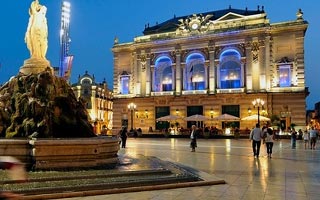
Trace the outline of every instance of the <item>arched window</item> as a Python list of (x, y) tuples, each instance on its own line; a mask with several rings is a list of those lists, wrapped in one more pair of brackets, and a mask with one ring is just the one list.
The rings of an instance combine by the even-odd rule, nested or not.
[(242, 82), (241, 58), (239, 52), (233, 49), (229, 49), (225, 51), (220, 55), (220, 65), (218, 73), (219, 73), (220, 81), (220, 85), (219, 85), (221, 89), (226, 89), (239, 88), (243, 87)]
[(155, 92), (168, 91), (172, 91), (173, 78), (172, 63), (171, 59), (170, 58), (166, 56), (162, 56), (157, 59), (155, 63), (154, 79), (153, 84), (153, 91)]
[(279, 86), (282, 87), (290, 87), (291, 85), (291, 65), (287, 64), (284, 64), (279, 66)]
[(130, 76), (126, 71), (123, 71), (120, 76), (120, 94), (129, 94), (130, 90), (129, 92)]
[(205, 59), (203, 55), (199, 53), (193, 53), (188, 56), (186, 60), (186, 72), (185, 70), (186, 76), (186, 90), (204, 90), (206, 86), (205, 85), (206, 79), (205, 64), (204, 66)]

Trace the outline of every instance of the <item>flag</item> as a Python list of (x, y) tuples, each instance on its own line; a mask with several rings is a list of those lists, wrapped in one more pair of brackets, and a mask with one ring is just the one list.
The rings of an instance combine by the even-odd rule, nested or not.
[(64, 72), (64, 76), (65, 80), (68, 80), (70, 78), (71, 72), (72, 67), (73, 57), (72, 55), (68, 55), (70, 56), (66, 56), (64, 60), (65, 67), (66, 71)]

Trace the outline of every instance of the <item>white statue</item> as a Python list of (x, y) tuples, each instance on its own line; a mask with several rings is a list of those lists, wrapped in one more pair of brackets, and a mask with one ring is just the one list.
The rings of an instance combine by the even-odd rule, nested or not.
[(31, 4), (30, 8), (29, 9), (29, 16), (30, 14), (27, 30), (25, 36), (25, 41), (27, 45), (28, 50), (29, 48), (31, 58), (45, 59), (46, 54), (48, 46), (48, 39), (47, 41), (48, 33), (48, 29), (46, 15), (47, 8), (39, 3), (39, 0), (34, 0)]

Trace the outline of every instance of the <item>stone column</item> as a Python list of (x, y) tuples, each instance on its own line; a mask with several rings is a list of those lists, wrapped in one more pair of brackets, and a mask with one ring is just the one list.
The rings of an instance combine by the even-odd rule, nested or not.
[(214, 94), (215, 92), (216, 83), (214, 82), (216, 81), (215, 78), (215, 54), (214, 45), (213, 45), (209, 47), (209, 94)]
[(152, 76), (151, 72), (150, 59), (151, 61), (150, 56), (148, 56), (145, 70), (146, 71), (145, 76), (146, 74), (146, 84), (145, 89), (146, 87), (146, 92), (145, 96), (150, 96), (151, 92), (151, 76)]
[(150, 67), (150, 71), (151, 81), (150, 79), (151, 85), (151, 92), (154, 92), (154, 72), (155, 74), (154, 70), (155, 70), (153, 65), (151, 66)]
[(135, 59), (137, 60), (137, 64), (133, 66), (134, 75), (132, 85), (133, 83), (134, 93), (137, 96), (141, 96), (141, 81), (140, 76), (141, 70), (140, 70), (143, 64), (145, 64), (145, 59), (146, 59), (144, 54), (142, 53), (140, 53)]
[(251, 48), (252, 50), (251, 46), (251, 42), (247, 41), (246, 46), (246, 87), (247, 91), (252, 91), (253, 87), (252, 72), (252, 61)]
[(185, 63), (181, 63), (180, 67), (181, 66), (182, 77), (181, 75), (182, 85), (182, 90), (186, 90), (187, 82), (185, 68), (186, 64)]
[(266, 88), (266, 58), (265, 60), (266, 56), (264, 41), (258, 41), (258, 49), (259, 61), (258, 59), (260, 75), (259, 82), (259, 90), (265, 90)]
[(271, 86), (271, 79), (272, 81), (271, 76), (273, 74), (270, 74), (271, 69), (270, 62), (270, 36), (266, 36), (265, 41), (265, 66), (266, 82), (266, 89), (269, 90), (270, 90)]
[(296, 86), (303, 88), (305, 87), (305, 75), (304, 70), (305, 72), (304, 57), (304, 36), (302, 32), (296, 34), (295, 43), (296, 41), (296, 50), (294, 66), (293, 75), (292, 73), (293, 82), (295, 85)]
[(176, 53), (176, 70), (175, 68), (176, 74), (176, 84), (175, 91), (176, 95), (181, 95), (182, 91), (182, 82), (181, 65), (181, 55), (179, 50), (177, 50)]

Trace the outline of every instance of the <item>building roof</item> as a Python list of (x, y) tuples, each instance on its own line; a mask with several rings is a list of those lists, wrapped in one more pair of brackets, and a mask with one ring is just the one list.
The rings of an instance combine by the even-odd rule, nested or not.
[[(259, 14), (263, 14), (265, 13), (263, 5), (261, 11), (259, 7), (259, 5), (257, 10), (249, 10), (246, 8), (245, 10), (239, 9), (234, 9), (230, 7), (226, 9), (201, 13), (195, 14), (201, 16), (206, 17), (206, 21), (213, 21), (217, 20), (226, 15), (229, 13), (232, 13), (244, 16), (247, 16)], [(164, 22), (151, 27), (147, 26), (143, 32), (144, 35), (146, 35), (162, 33), (175, 31), (180, 25), (181, 23), (182, 22), (190, 18), (193, 15), (186, 15), (188, 16), (184, 16), (178, 17), (174, 16), (173, 18), (168, 20)], [(228, 19), (223, 19), (226, 20)]]

